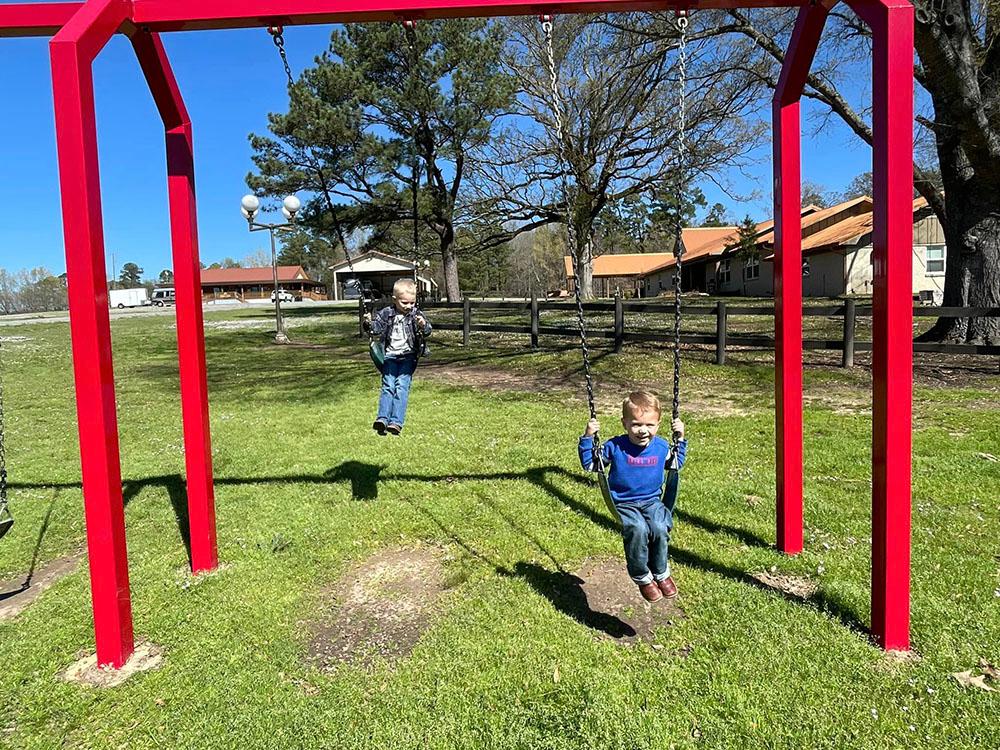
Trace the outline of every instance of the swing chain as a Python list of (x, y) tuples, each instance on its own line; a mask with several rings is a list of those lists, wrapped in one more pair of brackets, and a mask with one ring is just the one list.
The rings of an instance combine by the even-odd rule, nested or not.
[[(418, 197), (420, 174), (418, 130), (416, 123), (414, 127), (413, 142), (414, 151), (412, 163), (413, 192), (412, 197), (413, 224), (412, 253), (414, 264), (414, 282), (417, 282), (418, 273), (417, 268), (417, 262), (419, 258), (419, 234)], [(419, 61), (416, 43), (415, 21), (407, 19), (403, 22), (410, 56), (410, 63), (413, 73), (416, 77), (419, 72)]]
[[(289, 97), (291, 102), (291, 90), (295, 83), (293, 74), (287, 57), (283, 34), (283, 27), (279, 25), (267, 26), (267, 32), (272, 36), (272, 40), (277, 50), (281, 60), (288, 83)], [(332, 212), (332, 217), (335, 229), (344, 251), (350, 274), (354, 277), (355, 273), (352, 260), (340, 222), (337, 218), (336, 214)], [(322, 171), (317, 161), (307, 148), (305, 153), (311, 167), (316, 173), (321, 175)]]
[[(8, 507), (8, 482), (6, 466), (5, 445), (5, 417), (3, 405), (3, 398), (2, 381), (0, 381), (0, 521), (11, 518)], [(2, 371), (2, 363), (0, 363), (0, 371)], [(0, 351), (2, 351), (2, 344), (0, 344)]]
[[(685, 189), (687, 181), (686, 170), (686, 67), (687, 63), (686, 38), (688, 23), (686, 11), (678, 11), (676, 23), (679, 34), (678, 53), (678, 132), (676, 142), (676, 155), (675, 218), (675, 271), (673, 279), (674, 291), (674, 356), (672, 418), (676, 420), (679, 416), (681, 355), (680, 350), (681, 303), (682, 281), (682, 260), (685, 250), (683, 239), (681, 215), (681, 196)], [(678, 436), (674, 435), (673, 442), (676, 447)]]
[(289, 89), (294, 85), (294, 78), (288, 61), (284, 44), (283, 31), (283, 26), (270, 26), (266, 29), (272, 37), (273, 42), (280, 56), (288, 82)]
[[(560, 188), (563, 194), (567, 242), (573, 268), (577, 276), (574, 287), (578, 327), (582, 352), (589, 410), (591, 419), (596, 419), (596, 409), (588, 346), (579, 275), (577, 236), (572, 220), (569, 186), (566, 167), (569, 161), (566, 132), (562, 109), (562, 99), (559, 92), (558, 76), (554, 54), (551, 16), (541, 16), (541, 21), (545, 44), (546, 59), (552, 98), (552, 106), (556, 127), (559, 163)], [(598, 435), (594, 435), (594, 447), (595, 457), (600, 455)]]

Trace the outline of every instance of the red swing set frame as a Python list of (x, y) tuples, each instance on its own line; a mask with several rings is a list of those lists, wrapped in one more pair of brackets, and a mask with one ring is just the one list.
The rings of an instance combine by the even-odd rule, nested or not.
[[(633, 0), (90, 0), (31, 4), (0, 4), (0, 36), (49, 36), (69, 297), (71, 333), (95, 635), (98, 663), (121, 667), (134, 649), (104, 252), (92, 63), (112, 35), (121, 32), (130, 38), (165, 128), (186, 476), (193, 572), (211, 571), (218, 563), (199, 263), (191, 121), (158, 34), (177, 31), (461, 17), (740, 7), (800, 7), (773, 103), (774, 205), (775, 216), (777, 548), (790, 555), (802, 551), (803, 490), (800, 98), (828, 13), (838, 0), (703, 0), (690, 2)], [(883, 649), (909, 649), (912, 351), (911, 243), (912, 239), (913, 8), (907, 0), (845, 0), (873, 32), (874, 219), (872, 561), (871, 631)]]

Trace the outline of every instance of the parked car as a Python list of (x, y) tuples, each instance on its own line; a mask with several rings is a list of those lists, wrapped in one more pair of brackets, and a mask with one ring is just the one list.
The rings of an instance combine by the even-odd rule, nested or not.
[(158, 288), (153, 290), (151, 301), (154, 306), (163, 307), (167, 305), (174, 305), (176, 301), (174, 288)]
[(128, 307), (138, 307), (151, 305), (146, 287), (139, 287), (137, 288), (109, 290), (108, 296), (109, 306), (121, 309)]
[[(295, 301), (295, 297), (292, 293), (288, 291), (283, 289), (279, 289), (277, 293), (280, 302), (291, 302)], [(272, 291), (270, 299), (272, 303), (275, 302), (276, 297), (276, 293)]]
[(344, 283), (344, 291), (343, 298), (346, 300), (355, 300), (361, 298), (370, 301), (381, 299), (382, 295), (380, 291), (368, 280), (362, 280), (355, 278), (349, 278)]

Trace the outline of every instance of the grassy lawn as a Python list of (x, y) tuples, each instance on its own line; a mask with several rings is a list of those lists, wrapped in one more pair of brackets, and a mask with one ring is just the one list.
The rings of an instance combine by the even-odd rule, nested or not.
[[(765, 356), (734, 353), (725, 367), (710, 365), (707, 354), (685, 357), (684, 412), (691, 443), (671, 552), (684, 615), (656, 631), (654, 642), (624, 646), (568, 613), (558, 589), (587, 560), (620, 556), (621, 544), (593, 484), (578, 468), (575, 444), (587, 417), (580, 397), (578, 356), (568, 340), (531, 354), (523, 336), (476, 336), (467, 350), (452, 333), (433, 339), (433, 360), (418, 374), (403, 437), (380, 439), (370, 431), (379, 386), (346, 312), (289, 311), (292, 339), (312, 346), (272, 347), (266, 311), (212, 312), (206, 324), (221, 571), (194, 580), (189, 574), (177, 517), (183, 514), (183, 459), (175, 341), (171, 317), (120, 318), (113, 325), (132, 596), (137, 637), (163, 647), (164, 666), (104, 691), (66, 683), (56, 676), (93, 645), (86, 566), (62, 579), (17, 617), (0, 625), (0, 748), (154, 748), (804, 748), (997, 747), (1000, 693), (962, 686), (948, 675), (1000, 662), (1000, 464), (988, 457), (1000, 453), (1000, 375), (971, 374), (948, 389), (918, 378), (915, 392), (913, 494), (913, 660), (888, 659), (862, 633), (869, 616), (870, 448), (869, 375), (810, 364), (806, 369), (806, 550), (793, 559), (774, 552), (773, 370)], [(68, 324), (51, 322), (2, 330), (8, 466), (17, 525), (0, 544), (0, 581), (24, 577), (36, 552), (39, 564), (82, 550), (84, 535)], [(307, 660), (311, 624), (330, 608), (323, 594), (355, 566), (386, 550), (419, 547), (439, 550), (446, 590), (411, 654), (399, 660), (321, 668)], [(641, 383), (669, 393), (670, 359), (653, 348), (635, 347), (616, 357), (597, 347), (596, 376), (604, 424), (611, 427), (623, 389)], [(806, 581), (817, 590), (803, 601), (755, 584), (762, 571)], [(490, 377), (503, 374), (520, 389), (492, 387)]]

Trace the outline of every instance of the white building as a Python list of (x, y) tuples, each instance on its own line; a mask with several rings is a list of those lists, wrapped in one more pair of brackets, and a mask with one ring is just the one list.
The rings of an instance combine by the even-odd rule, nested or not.
[(436, 298), (437, 283), (427, 273), (427, 267), (419, 267), (412, 261), (374, 251), (370, 251), (353, 257), (350, 265), (346, 260), (329, 268), (333, 273), (331, 283), (331, 298), (338, 300), (344, 299), (344, 282), (350, 278), (357, 278), (363, 283), (368, 282), (374, 290), (386, 297), (391, 296), (393, 285), (398, 278), (414, 278), (415, 269), (419, 295), (429, 299)]

